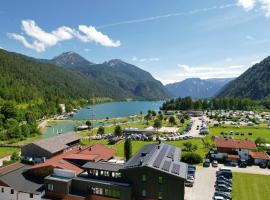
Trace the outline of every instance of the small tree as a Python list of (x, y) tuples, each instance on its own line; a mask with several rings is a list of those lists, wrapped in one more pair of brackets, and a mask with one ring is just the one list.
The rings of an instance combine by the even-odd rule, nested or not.
[(157, 134), (158, 132), (158, 130), (162, 127), (162, 123), (161, 120), (157, 119), (154, 121), (153, 127), (156, 129)]
[(105, 133), (105, 128), (102, 126), (100, 126), (97, 131), (97, 134), (102, 135)]
[(170, 116), (169, 121), (170, 124), (172, 125), (176, 124), (175, 117), (174, 116)]
[(131, 157), (132, 155), (132, 143), (130, 139), (126, 139), (124, 145), (124, 154), (127, 162)]
[(185, 119), (182, 117), (180, 121), (183, 125), (185, 123)]
[(11, 156), (11, 161), (15, 162), (20, 160), (20, 156), (19, 156), (18, 152), (13, 152)]
[(202, 157), (198, 154), (193, 152), (187, 152), (189, 153), (184, 153), (182, 156), (181, 161), (189, 164), (198, 164), (202, 162), (203, 161)]
[(90, 120), (87, 120), (85, 124), (90, 128), (92, 124)]
[(195, 145), (190, 142), (186, 142), (182, 145), (184, 145), (184, 149), (183, 150), (187, 152), (193, 152), (197, 150), (197, 145)]
[(122, 134), (122, 129), (120, 125), (117, 125), (114, 130), (115, 137), (116, 136), (121, 136)]

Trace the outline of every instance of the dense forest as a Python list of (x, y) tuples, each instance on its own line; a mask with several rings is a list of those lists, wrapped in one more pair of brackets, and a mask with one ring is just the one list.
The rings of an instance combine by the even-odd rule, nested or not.
[(236, 79), (232, 81), (224, 87), (218, 95), (218, 97), (223, 97), (227, 96), (236, 97), (249, 98), (257, 100), (260, 100), (268, 96), (270, 96), (270, 57), (266, 57), (262, 62), (256, 64), (250, 68)]
[(162, 107), (161, 105), (161, 110), (244, 110), (265, 109), (270, 109), (270, 98), (266, 98), (261, 101), (257, 101), (246, 98), (235, 98), (227, 97), (223, 98), (205, 99), (194, 100), (190, 97), (186, 97), (184, 98), (180, 98), (172, 99), (163, 103)]
[(24, 139), (25, 138), (34, 136), (40, 134), (39, 130), (37, 129), (37, 125), (35, 115), (31, 112), (27, 111), (23, 112), (22, 111), (17, 109), (14, 102), (0, 100), (0, 139), (3, 143), (3, 141), (7, 141), (12, 142)]
[(108, 95), (108, 97), (126, 98), (148, 100), (159, 100), (168, 97), (168, 93), (166, 89), (161, 82), (153, 78), (151, 74), (143, 70), (138, 67), (118, 59), (114, 59), (104, 63), (100, 64), (95, 64), (89, 61), (82, 57), (78, 54), (73, 52), (67, 52), (58, 56), (51, 60), (46, 61), (48, 62), (69, 69), (84, 75), (90, 80), (98, 80), (100, 84), (105, 88), (107, 88), (113, 93)]

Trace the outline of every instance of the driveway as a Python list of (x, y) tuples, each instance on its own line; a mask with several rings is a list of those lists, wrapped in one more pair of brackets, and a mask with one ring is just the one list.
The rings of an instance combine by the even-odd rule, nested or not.
[(190, 132), (186, 134), (187, 136), (198, 137), (204, 137), (204, 136), (199, 134), (199, 128), (197, 131), (197, 126), (200, 126), (201, 128), (202, 122), (203, 121), (198, 118), (200, 117), (191, 117), (191, 121), (193, 121), (193, 123), (190, 131), (188, 131)]
[(185, 190), (185, 200), (211, 200), (214, 194), (215, 190), (214, 186), (216, 179), (216, 175), (215, 177), (216, 171), (218, 169), (214, 168), (210, 167), (210, 168), (197, 167), (196, 173), (195, 176), (195, 181), (193, 187), (186, 187)]

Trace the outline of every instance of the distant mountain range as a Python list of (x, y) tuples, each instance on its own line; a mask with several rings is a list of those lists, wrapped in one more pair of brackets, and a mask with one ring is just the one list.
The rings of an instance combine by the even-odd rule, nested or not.
[(222, 88), (231, 81), (234, 79), (230, 78), (226, 78), (218, 79), (219, 78), (211, 79), (190, 78), (184, 80), (180, 82), (169, 84), (165, 86), (170, 93), (173, 97), (184, 97), (189, 96), (195, 99), (204, 98), (210, 98), (215, 96), (219, 91)]
[(113, 95), (117, 94), (117, 96), (122, 97), (136, 99), (163, 99), (169, 96), (167, 91), (160, 81), (153, 78), (151, 74), (133, 65), (118, 59), (111, 60), (100, 64), (95, 64), (86, 60), (78, 54), (73, 52), (68, 52), (60, 55), (54, 58), (50, 61), (54, 64), (65, 68), (86, 76), (90, 80), (98, 80), (99, 84), (102, 84), (104, 88), (110, 87)]
[(250, 68), (245, 72), (233, 81), (226, 85), (220, 92), (217, 96), (220, 97), (230, 96), (233, 97), (245, 97), (257, 100), (259, 100), (265, 97), (270, 96), (270, 57), (268, 57), (261, 61), (260, 63), (256, 64)]
[(108, 97), (116, 99), (122, 99), (126, 98), (137, 99), (163, 99), (168, 97), (168, 93), (163, 85), (152, 77), (148, 72), (144, 71), (137, 67), (119, 60), (112, 60), (99, 65), (88, 61), (76, 53), (70, 52), (62, 54), (51, 60), (37, 59), (29, 57), (19, 54), (10, 52), (0, 49), (0, 99), (9, 100), (13, 100), (17, 102), (56, 102), (73, 99), (86, 99), (94, 97)]

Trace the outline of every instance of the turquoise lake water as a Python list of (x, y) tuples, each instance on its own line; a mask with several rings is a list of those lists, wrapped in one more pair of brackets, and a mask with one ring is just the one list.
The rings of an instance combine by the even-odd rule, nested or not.
[[(48, 127), (43, 135), (44, 138), (50, 137), (59, 133), (59, 132), (63, 133), (73, 131), (76, 126), (82, 125), (82, 122), (79, 120), (86, 120), (93, 119), (97, 120), (102, 119), (106, 119), (106, 117), (113, 118), (122, 117), (140, 114), (141, 111), (144, 115), (149, 110), (153, 110), (158, 111), (163, 102), (164, 101), (130, 101), (126, 102), (112, 102), (94, 105), (87, 106), (79, 110), (74, 116), (69, 119), (74, 121), (68, 121), (62, 120), (64, 121), (54, 124), (50, 127)], [(94, 127), (100, 126), (100, 124), (94, 124)]]

